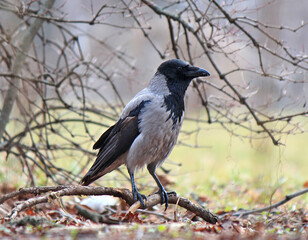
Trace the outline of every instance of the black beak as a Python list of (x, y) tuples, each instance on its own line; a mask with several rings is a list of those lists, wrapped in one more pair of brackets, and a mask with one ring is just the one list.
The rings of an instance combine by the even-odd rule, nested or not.
[(201, 68), (190, 66), (189, 66), (185, 74), (187, 77), (191, 77), (196, 78), (194, 77), (210, 76), (210, 73), (207, 71)]

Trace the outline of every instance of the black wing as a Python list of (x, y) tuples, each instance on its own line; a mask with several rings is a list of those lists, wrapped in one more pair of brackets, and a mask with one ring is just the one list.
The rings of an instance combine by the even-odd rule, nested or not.
[(98, 149), (102, 147), (108, 142), (109, 138), (108, 138), (111, 134), (112, 131), (117, 124), (116, 124), (112, 126), (108, 129), (108, 130), (104, 132), (101, 136), (96, 142), (93, 146), (93, 149)]
[[(93, 148), (96, 149), (100, 148), (97, 158), (92, 166), (86, 175), (82, 178), (81, 183), (83, 185), (88, 185), (97, 179), (115, 169), (111, 169), (107, 172), (103, 171), (112, 164), (116, 162), (119, 157), (127, 151), (135, 139), (140, 133), (138, 127), (138, 113), (134, 116), (129, 116), (123, 119), (121, 119), (114, 125), (107, 130), (99, 139), (94, 145)], [(116, 163), (114, 165), (118, 167)]]

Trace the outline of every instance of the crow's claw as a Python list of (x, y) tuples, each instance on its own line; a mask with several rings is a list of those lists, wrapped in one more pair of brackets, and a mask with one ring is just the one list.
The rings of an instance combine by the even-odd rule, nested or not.
[(161, 188), (158, 192), (158, 193), (161, 197), (161, 204), (164, 204), (165, 202), (165, 211), (167, 210), (168, 206), (168, 195), (164, 188)]
[(134, 202), (138, 201), (139, 200), (143, 208), (145, 208), (145, 204), (143, 200), (143, 199), (147, 200), (147, 198), (144, 194), (140, 194), (137, 190), (133, 192)]

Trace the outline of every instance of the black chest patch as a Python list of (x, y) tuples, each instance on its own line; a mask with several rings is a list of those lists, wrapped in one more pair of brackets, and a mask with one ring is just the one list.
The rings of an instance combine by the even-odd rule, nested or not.
[(164, 104), (166, 105), (167, 109), (167, 111), (170, 111), (170, 114), (167, 120), (166, 121), (172, 118), (173, 122), (173, 128), (175, 128), (177, 123), (181, 121), (181, 119), (184, 109), (184, 98), (176, 94), (171, 94), (169, 95), (164, 97)]

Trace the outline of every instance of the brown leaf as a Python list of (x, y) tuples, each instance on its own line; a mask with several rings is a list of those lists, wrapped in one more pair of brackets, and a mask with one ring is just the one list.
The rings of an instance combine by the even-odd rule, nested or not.
[(217, 233), (221, 232), (222, 228), (219, 224), (212, 224), (205, 222), (200, 222), (200, 223), (195, 225), (193, 229), (195, 231), (200, 232)]
[(129, 212), (125, 214), (124, 213), (120, 215), (122, 216), (120, 217), (124, 217), (122, 219), (122, 221), (129, 222), (143, 223), (139, 218), (139, 213), (133, 213)]
[(209, 198), (208, 197), (204, 195), (200, 195), (199, 197), (199, 201), (206, 202), (210, 201), (209, 200)]
[(33, 208), (28, 208), (28, 210), (27, 208), (25, 212), (26, 214), (27, 215), (33, 216), (38, 215), (31, 209)]

